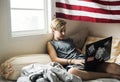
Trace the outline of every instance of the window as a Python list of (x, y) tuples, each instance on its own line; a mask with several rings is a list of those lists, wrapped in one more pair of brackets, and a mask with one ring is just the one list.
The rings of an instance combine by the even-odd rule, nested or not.
[(15, 36), (19, 36), (34, 35), (44, 33), (48, 32), (47, 31), (48, 24), (48, 20), (47, 19), (48, 15), (47, 12), (48, 14), (47, 0), (10, 0), (11, 17), (11, 30), (13, 37)]

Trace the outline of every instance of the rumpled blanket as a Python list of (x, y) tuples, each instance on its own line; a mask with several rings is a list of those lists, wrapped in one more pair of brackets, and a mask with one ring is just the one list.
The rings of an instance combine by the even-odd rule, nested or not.
[(39, 64), (37, 63), (26, 66), (22, 68), (21, 75), (17, 80), (17, 82), (82, 82), (81, 78), (72, 74), (68, 73), (59, 63), (53, 62), (48, 63), (50, 64), (45, 65)]

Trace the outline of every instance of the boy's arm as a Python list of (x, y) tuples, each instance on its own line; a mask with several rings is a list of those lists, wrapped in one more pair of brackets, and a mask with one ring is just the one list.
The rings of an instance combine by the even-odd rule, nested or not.
[(74, 64), (81, 64), (85, 62), (83, 60), (71, 59), (66, 59), (57, 57), (57, 54), (53, 46), (49, 41), (47, 44), (48, 55), (49, 54), (52, 61), (57, 62), (63, 65)]
[(68, 63), (68, 59), (61, 58), (57, 57), (57, 54), (53, 46), (49, 41), (47, 44), (47, 47), (48, 53), (52, 61), (57, 62), (63, 65), (67, 65)]

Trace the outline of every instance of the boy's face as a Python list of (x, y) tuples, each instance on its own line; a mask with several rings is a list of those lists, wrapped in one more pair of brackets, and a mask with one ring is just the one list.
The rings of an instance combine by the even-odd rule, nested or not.
[(64, 39), (65, 35), (65, 33), (66, 27), (65, 26), (60, 30), (55, 30), (53, 31), (54, 35), (54, 38), (57, 40)]

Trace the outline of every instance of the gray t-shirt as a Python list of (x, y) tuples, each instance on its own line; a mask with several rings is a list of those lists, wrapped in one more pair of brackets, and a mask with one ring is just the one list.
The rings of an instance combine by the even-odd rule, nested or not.
[(57, 53), (57, 56), (61, 58), (70, 59), (83, 59), (84, 57), (84, 55), (78, 52), (75, 48), (75, 46), (72, 39), (68, 38), (69, 39), (64, 39), (57, 41), (55, 40), (51, 40), (51, 43), (54, 47)]

